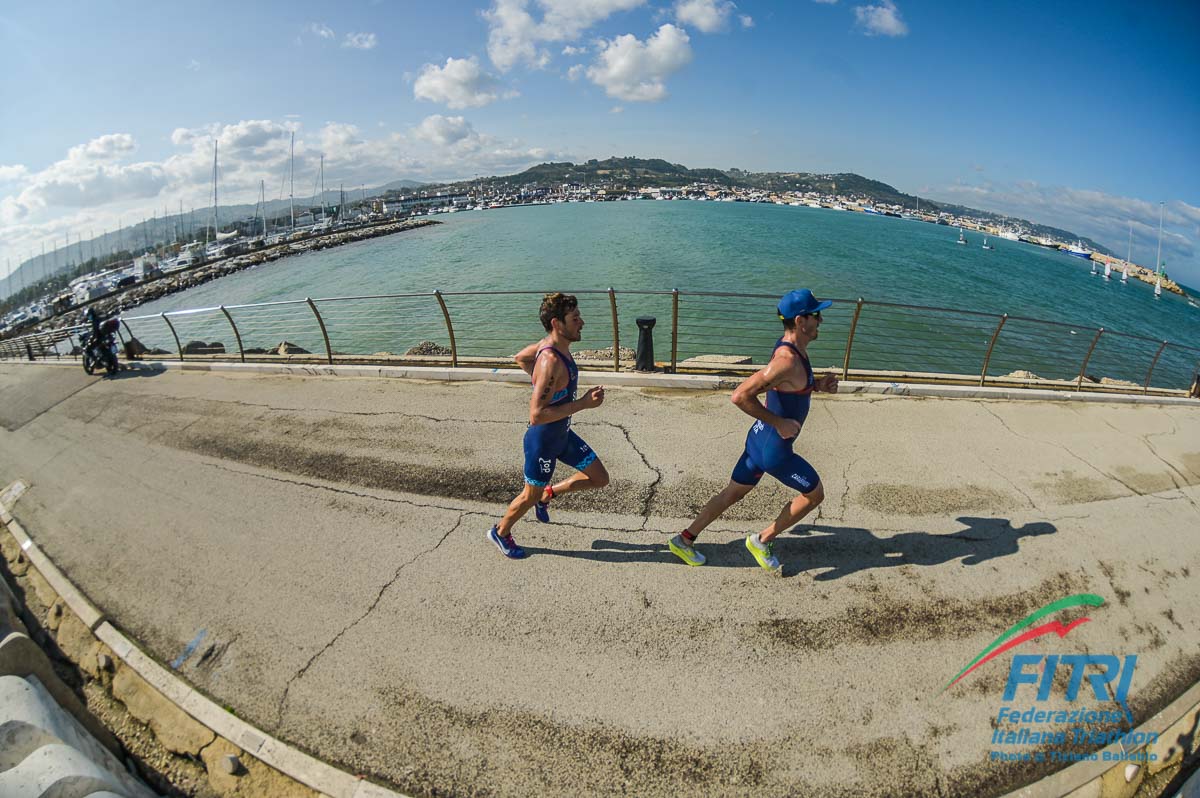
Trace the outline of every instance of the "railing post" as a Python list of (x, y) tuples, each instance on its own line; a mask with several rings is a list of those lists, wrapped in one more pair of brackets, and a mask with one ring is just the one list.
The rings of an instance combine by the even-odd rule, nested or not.
[(171, 332), (176, 342), (180, 360), (184, 361), (184, 355), (180, 341), (174, 327), (169, 320), (165, 313), (160, 313), (160, 317), (165, 321)]
[(1147, 373), (1144, 385), (1143, 394), (1148, 393), (1148, 389), (1151, 381), (1152, 375), (1161, 354), (1168, 344), (1168, 341), (1164, 340), (1158, 349), (1154, 357)]
[(330, 365), (334, 363), (329, 339), (326, 327), (318, 310), (311, 298), (306, 297), (306, 301), (315, 316), (317, 320), (322, 334), (327, 355), (327, 360)]
[(855, 310), (848, 335), (846, 349), (844, 355), (843, 371), (841, 379), (847, 379), (848, 375), (852, 346), (854, 339), (857, 325), (864, 302), (863, 298), (860, 297), (857, 301)]
[(456, 340), (447, 306), (440, 290), (435, 290), (434, 294), (441, 308), (447, 329), (450, 341), (452, 362), (452, 367), (458, 367), (458, 361)]
[(677, 373), (678, 340), (678, 321), (679, 299), (679, 293), (678, 289), (672, 289), (672, 343), (671, 366), (671, 373)]
[(1077, 391), (1080, 390), (1088, 362), (1104, 330), (1103, 326), (1097, 332), (1082, 363), (1077, 383)]
[[(121, 323), (124, 327), (129, 336), (131, 341), (136, 341), (137, 339), (130, 328), (125, 320), (121, 319)], [(142, 354), (138, 354), (139, 360)]]
[(241, 362), (245, 363), (245, 357), (244, 350), (240, 334), (232, 317), (224, 305), (220, 305), (220, 309), (229, 322), (233, 330), (238, 347)]
[(979, 384), (981, 387), (985, 384), (987, 372), (993, 350), (999, 335), (1009, 316), (1006, 313), (1001, 316), (1000, 320), (991, 337), (988, 348), (986, 352), (981, 371), (981, 375)]
[(614, 372), (620, 371), (620, 354), (618, 324), (618, 314), (614, 288), (610, 287), (608, 290), (608, 294), (610, 301), (612, 319), (613, 335)]

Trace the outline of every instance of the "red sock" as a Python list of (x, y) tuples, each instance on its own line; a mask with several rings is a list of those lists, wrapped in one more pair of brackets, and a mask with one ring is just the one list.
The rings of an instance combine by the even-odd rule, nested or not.
[(553, 486), (548, 486), (544, 492), (542, 500), (543, 503), (547, 503), (554, 498), (555, 494)]
[(685, 543), (686, 543), (690, 546), (695, 542), (696, 536), (692, 534), (689, 530), (686, 529), (681, 532), (681, 536)]

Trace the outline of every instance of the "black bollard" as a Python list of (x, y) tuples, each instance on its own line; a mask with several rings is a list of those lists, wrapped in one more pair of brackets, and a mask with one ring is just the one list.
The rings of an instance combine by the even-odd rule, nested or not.
[(656, 323), (656, 317), (637, 317), (636, 322), (639, 329), (639, 334), (635, 362), (635, 370), (651, 372), (656, 370), (655, 365), (653, 347), (653, 328)]
[(30, 343), (27, 341), (25, 344), (26, 350), (28, 357), (28, 361), (34, 361), (35, 357)]

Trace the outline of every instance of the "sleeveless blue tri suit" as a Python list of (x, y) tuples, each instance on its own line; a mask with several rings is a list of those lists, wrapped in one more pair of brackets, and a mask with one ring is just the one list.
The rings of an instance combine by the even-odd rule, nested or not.
[[(596, 454), (570, 427), (572, 421), (570, 416), (557, 421), (529, 426), (524, 437), (524, 478), (527, 484), (544, 487), (550, 483), (557, 460), (573, 468), (582, 471), (598, 458)], [(567, 386), (554, 394), (549, 406), (553, 407), (573, 401), (576, 397), (578, 377), (578, 368), (572, 357), (548, 346), (538, 350), (535, 359), (548, 350), (560, 359), (567, 368), (569, 379)]]
[[(806, 494), (812, 491), (821, 481), (813, 466), (791, 449), (796, 438), (782, 439), (776, 429), (757, 419), (747, 434), (745, 449), (732, 474), (732, 481), (745, 485), (757, 485), (764, 473), (768, 473), (784, 484)], [(812, 393), (815, 387), (815, 379), (809, 360), (793, 345), (780, 339), (774, 349), (784, 346), (791, 348), (801, 358), (806, 374), (806, 387), (795, 392), (772, 389), (767, 392), (766, 408), (780, 417), (793, 419), (803, 426), (809, 412)]]

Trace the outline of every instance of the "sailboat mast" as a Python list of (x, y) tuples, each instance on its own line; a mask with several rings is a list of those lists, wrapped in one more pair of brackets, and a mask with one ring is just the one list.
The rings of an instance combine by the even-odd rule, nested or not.
[(219, 231), (218, 198), (218, 142), (214, 139), (213, 185), (213, 218), (214, 240), (216, 240)]
[(1156, 274), (1159, 273), (1161, 266), (1161, 244), (1163, 220), (1163, 211), (1164, 203), (1160, 201), (1160, 216), (1158, 238), (1158, 244), (1156, 258)]
[(295, 227), (294, 200), (294, 130), (291, 134), (290, 163), (289, 203), (291, 220), (291, 230), (294, 231)]
[(265, 180), (260, 180), (260, 199), (262, 206), (263, 219), (262, 220), (262, 234), (265, 239), (267, 232), (266, 206), (265, 204)]
[(320, 189), (321, 193), (320, 197), (321, 217), (322, 223), (325, 219), (325, 186), (323, 176), (323, 155), (322, 153), (320, 163)]

